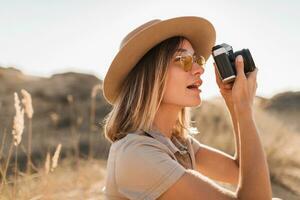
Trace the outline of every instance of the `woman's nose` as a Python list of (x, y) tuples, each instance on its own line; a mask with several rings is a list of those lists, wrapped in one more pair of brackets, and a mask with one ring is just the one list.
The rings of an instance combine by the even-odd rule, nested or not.
[(192, 71), (193, 75), (200, 74), (200, 75), (204, 73), (205, 69), (204, 70), (204, 65), (199, 65), (198, 63), (194, 63), (193, 66)]

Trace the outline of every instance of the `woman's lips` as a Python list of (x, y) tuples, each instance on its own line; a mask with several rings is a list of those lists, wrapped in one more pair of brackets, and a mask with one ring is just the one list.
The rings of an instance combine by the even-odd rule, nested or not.
[(195, 92), (199, 93), (203, 91), (200, 89), (200, 87), (202, 84), (202, 80), (201, 79), (194, 82), (194, 84), (198, 86), (197, 87), (189, 88), (187, 86), (187, 89), (192, 91)]
[(198, 80), (197, 80), (187, 86), (187, 87), (193, 85), (197, 85), (197, 87), (200, 87), (201, 86), (203, 81), (200, 79)]
[(199, 93), (203, 91), (199, 88), (190, 88), (192, 89), (187, 88), (187, 89), (192, 91), (195, 92)]

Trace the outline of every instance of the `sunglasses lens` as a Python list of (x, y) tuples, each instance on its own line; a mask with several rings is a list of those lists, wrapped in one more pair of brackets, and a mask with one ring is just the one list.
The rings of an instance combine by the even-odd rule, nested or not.
[(181, 67), (187, 72), (191, 70), (193, 65), (193, 62), (195, 62), (200, 65), (203, 66), (205, 63), (205, 58), (203, 56), (199, 56), (198, 59), (196, 56), (192, 57), (191, 55), (185, 55), (181, 57), (179, 58), (181, 59), (178, 59), (180, 62)]
[(190, 71), (192, 67), (192, 60), (193, 60), (191, 56), (185, 56), (184, 59), (184, 70), (186, 71)]
[(203, 56), (199, 56), (198, 60), (197, 58), (197, 63), (200, 65), (204, 65), (205, 63), (205, 58)]

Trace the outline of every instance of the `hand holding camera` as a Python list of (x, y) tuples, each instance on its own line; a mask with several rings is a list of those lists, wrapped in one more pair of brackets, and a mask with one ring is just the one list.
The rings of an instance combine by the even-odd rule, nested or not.
[(257, 80), (256, 82), (257, 76), (258, 68), (255, 68), (253, 72), (249, 72), (247, 78), (244, 72), (244, 66), (243, 57), (239, 55), (236, 60), (236, 65), (237, 75), (232, 88), (232, 100), (237, 109), (252, 108), (256, 92), (257, 86)]
[(213, 48), (213, 56), (216, 63), (214, 63), (215, 69), (216, 81), (220, 89), (220, 91), (228, 107), (235, 105), (236, 109), (252, 108), (253, 103), (257, 87), (256, 79), (258, 70), (255, 65), (249, 50), (248, 49), (233, 53), (232, 49), (229, 45), (224, 44), (218, 45)]
[(243, 58), (244, 62), (244, 72), (246, 75), (254, 70), (256, 67), (249, 49), (243, 49), (239, 51), (233, 52), (233, 50), (231, 46), (225, 43), (222, 43), (224, 44), (214, 46), (212, 49), (212, 54), (216, 64), (219, 76), (224, 83), (229, 83), (234, 81), (236, 77), (237, 73), (235, 62), (236, 57), (240, 54)]

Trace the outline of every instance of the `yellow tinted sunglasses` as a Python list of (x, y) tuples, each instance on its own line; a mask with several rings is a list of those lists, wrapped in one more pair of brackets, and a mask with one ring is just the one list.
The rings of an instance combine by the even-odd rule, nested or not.
[(184, 55), (179, 55), (175, 57), (174, 61), (180, 65), (186, 72), (190, 71), (192, 68), (193, 63), (196, 63), (200, 65), (201, 66), (205, 64), (205, 58), (202, 56), (201, 55), (199, 56), (187, 54), (182, 54)]

